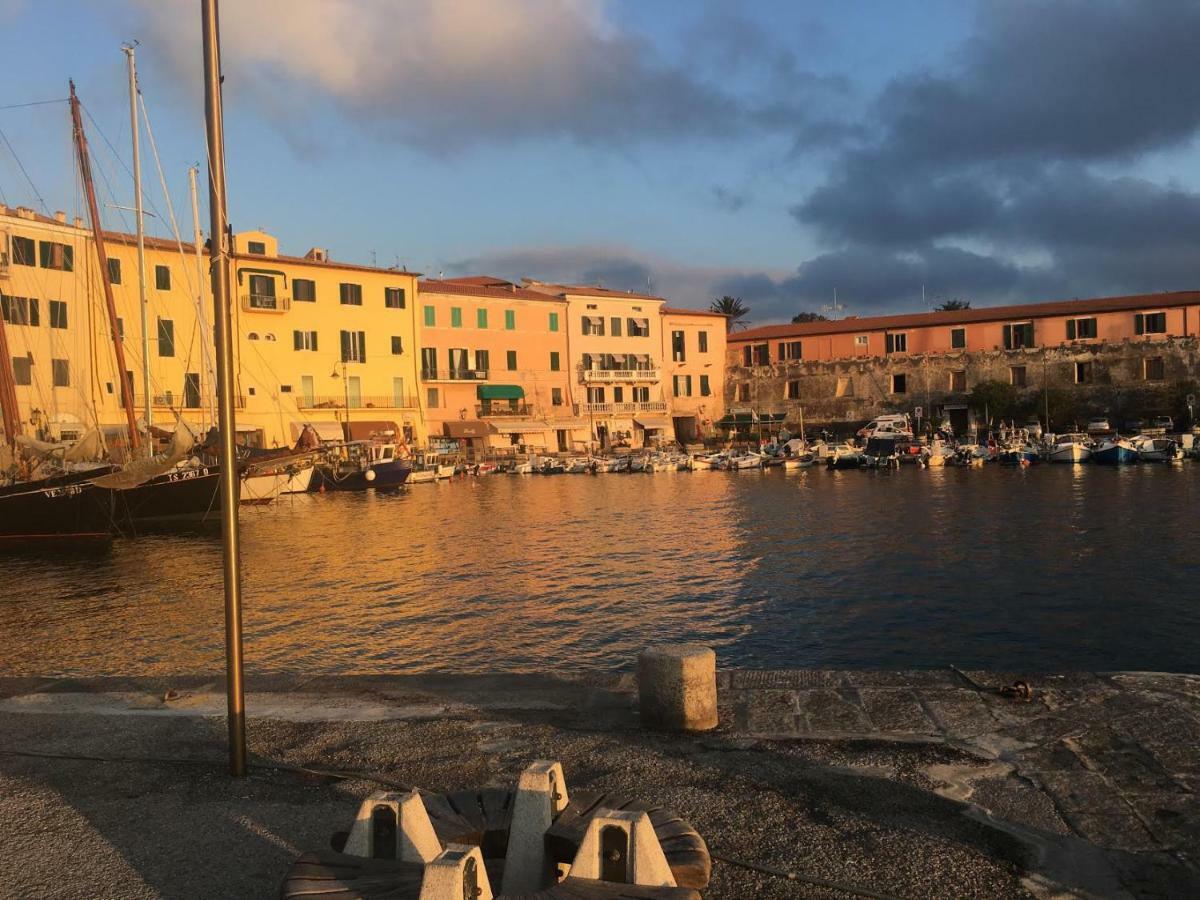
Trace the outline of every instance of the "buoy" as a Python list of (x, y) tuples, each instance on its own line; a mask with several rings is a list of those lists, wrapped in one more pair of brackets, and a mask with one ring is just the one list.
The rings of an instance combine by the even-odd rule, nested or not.
[(376, 474), (373, 469), (368, 469), (365, 474), (366, 481), (371, 482), (376, 479)]

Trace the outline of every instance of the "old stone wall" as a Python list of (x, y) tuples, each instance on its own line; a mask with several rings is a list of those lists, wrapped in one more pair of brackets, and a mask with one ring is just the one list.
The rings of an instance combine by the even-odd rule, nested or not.
[(788, 422), (797, 422), (802, 406), (806, 425), (851, 425), (888, 412), (912, 412), (919, 405), (927, 416), (941, 416), (945, 409), (967, 410), (981, 417), (987, 402), (991, 418), (1044, 417), (1045, 407), (1049, 400), (1051, 425), (1062, 432), (1094, 415), (1110, 415), (1114, 425), (1138, 417), (1173, 415), (1180, 426), (1188, 424), (1187, 394), (1196, 392), (1200, 369), (1200, 340), (1192, 337), (1150, 341), (1075, 343), (1043, 348), (868, 357), (833, 361), (789, 361), (749, 367), (742, 365), (740, 346), (727, 352), (726, 407), (788, 412)]

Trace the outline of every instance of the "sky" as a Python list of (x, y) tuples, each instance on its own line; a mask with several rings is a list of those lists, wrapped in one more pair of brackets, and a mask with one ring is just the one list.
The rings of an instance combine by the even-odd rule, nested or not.
[[(1193, 58), (1200, 43), (1200, 3), (1180, 0), (964, 0), (759, 2), (604, 0), (226, 0), (221, 11), (230, 217), (236, 231), (261, 228), (277, 236), (284, 254), (326, 246), (334, 259), (440, 274), (538, 278), (660, 293), (674, 305), (701, 308), (724, 293), (742, 297), (756, 326), (808, 311), (840, 316), (920, 310), (951, 298), (985, 305), (1196, 288), (1200, 283), (1200, 83)], [(184, 236), (192, 233), (186, 169), (205, 158), (199, 0), (0, 0), (8, 63), (0, 94), (0, 202), (83, 214), (71, 153), (67, 108), (63, 100), (72, 77), (84, 104), (107, 227), (131, 229), (130, 129), (123, 41), (136, 41), (140, 84), (167, 188)], [(146, 133), (142, 135), (149, 232), (169, 236), (171, 221)]]

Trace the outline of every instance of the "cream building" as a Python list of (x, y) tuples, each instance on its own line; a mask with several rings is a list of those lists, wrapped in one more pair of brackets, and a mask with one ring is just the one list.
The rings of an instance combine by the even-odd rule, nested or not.
[(663, 306), (662, 311), (662, 324), (664, 383), (669, 385), (669, 405), (676, 438), (680, 443), (687, 444), (715, 435), (714, 423), (719, 421), (724, 411), (723, 399), (727, 324), (726, 317), (716, 313)]

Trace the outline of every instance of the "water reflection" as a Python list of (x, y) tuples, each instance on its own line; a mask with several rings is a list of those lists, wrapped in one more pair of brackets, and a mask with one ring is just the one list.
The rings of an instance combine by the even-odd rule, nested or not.
[[(639, 648), (655, 640), (696, 639), (716, 645), (723, 663), (779, 667), (957, 665), (1014, 668), (1197, 668), (1200, 626), (1189, 608), (1198, 569), (1192, 515), (1200, 481), (1200, 467), (1037, 466), (1030, 469), (754, 472), (543, 478), (494, 477), (413, 488), (396, 495), (300, 496), (243, 512), (248, 669), (260, 671), (357, 672), (535, 670), (628, 666)], [(13, 559), (0, 576), (0, 671), (7, 673), (172, 673), (222, 670), (220, 547), (215, 537), (164, 536), (118, 543), (109, 555), (83, 560)]]

